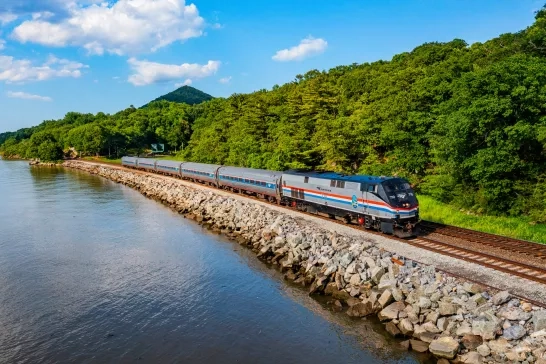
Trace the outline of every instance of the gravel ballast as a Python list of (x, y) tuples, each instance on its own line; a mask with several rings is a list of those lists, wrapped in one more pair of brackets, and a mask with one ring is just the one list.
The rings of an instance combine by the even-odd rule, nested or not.
[[(413, 247), (397, 241), (251, 199), (172, 178), (117, 167), (78, 161), (65, 161), (64, 166), (96, 174), (140, 191), (143, 195), (157, 200), (177, 211), (227, 235), (253, 250), (260, 259), (276, 265), (285, 273), (285, 278), (306, 287), (311, 294), (324, 294), (332, 296), (337, 307), (356, 319), (370, 315), (377, 315), (391, 335), (402, 338), (404, 346), (421, 352), (427, 350), (440, 359), (463, 363), (482, 363), (517, 362), (546, 364), (546, 310), (514, 297), (515, 293), (546, 303), (545, 286), (475, 265)], [(438, 271), (435, 267), (458, 275), (471, 274), (471, 278), (506, 290), (495, 291)]]

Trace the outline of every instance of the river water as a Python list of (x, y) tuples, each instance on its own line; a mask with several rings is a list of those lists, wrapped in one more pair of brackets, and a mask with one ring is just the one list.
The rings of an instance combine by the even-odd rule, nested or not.
[(254, 254), (221, 236), (212, 233), (155, 202), (124, 186), (81, 172), (45, 167), (30, 167), (24, 162), (0, 160), (0, 363), (57, 363), (61, 362), (94, 363), (116, 362), (173, 363), (417, 363), (425, 361), (399, 349), (396, 342), (386, 336), (380, 326), (372, 320), (352, 320), (344, 314), (328, 311), (326, 303), (309, 298), (304, 290), (284, 282), (280, 273), (258, 261)]

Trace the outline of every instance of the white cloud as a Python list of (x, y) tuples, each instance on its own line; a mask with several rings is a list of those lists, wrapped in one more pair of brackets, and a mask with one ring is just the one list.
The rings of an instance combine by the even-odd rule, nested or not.
[(6, 13), (0, 13), (0, 25), (4, 25), (10, 23), (14, 21), (18, 18), (17, 15), (14, 14), (9, 12), (4, 12)]
[(327, 43), (324, 39), (320, 38), (315, 38), (309, 37), (302, 40), (299, 45), (290, 48), (277, 51), (275, 55), (271, 58), (274, 60), (277, 61), (290, 61), (301, 60), (308, 57), (319, 54), (324, 52), (327, 47)]
[(3, 50), (5, 47), (5, 40), (1, 39), (0, 40), (0, 50)]
[(32, 18), (33, 20), (42, 19), (47, 19), (53, 17), (55, 14), (49, 11), (46, 11), (42, 12), (38, 12), (32, 13)]
[(230, 75), (229, 77), (225, 77), (220, 79), (219, 82), (223, 84), (225, 84), (229, 83), (232, 78)]
[(33, 62), (27, 59), (16, 59), (10, 56), (4, 56), (0, 55), (0, 80), (9, 83), (22, 83), (36, 81), (43, 81), (55, 78), (59, 78), (68, 77), (77, 78), (81, 76), (83, 68), (89, 67), (80, 63), (71, 61), (64, 59), (59, 59), (51, 55), (45, 63), (38, 65), (33, 64)]
[(190, 79), (186, 79), (184, 82), (180, 83), (175, 83), (175, 87), (178, 88), (184, 86), (188, 86), (192, 84), (192, 80)]
[(128, 62), (134, 73), (128, 77), (128, 81), (136, 86), (142, 86), (156, 83), (173, 81), (187, 78), (191, 79), (208, 77), (216, 73), (220, 66), (221, 62), (217, 61), (209, 61), (205, 65), (184, 63), (180, 65), (164, 64), (146, 61), (141, 61), (131, 57)]
[(205, 22), (199, 15), (197, 7), (193, 4), (185, 5), (185, 0), (119, 0), (115, 2), (105, 2), (83, 6), (68, 2), (67, 8), (68, 16), (56, 21), (49, 21), (42, 15), (32, 20), (27, 20), (13, 30), (13, 37), (22, 43), (31, 42), (49, 46), (61, 47), (66, 46), (77, 46), (85, 48), (92, 54), (102, 54), (106, 52), (117, 54), (135, 54), (143, 52), (155, 51), (176, 41), (182, 41), (202, 35)]
[(23, 92), (17, 92), (7, 91), (7, 96), (11, 98), (16, 98), (30, 100), (34, 100), (50, 102), (53, 101), (52, 98), (45, 96), (36, 95)]

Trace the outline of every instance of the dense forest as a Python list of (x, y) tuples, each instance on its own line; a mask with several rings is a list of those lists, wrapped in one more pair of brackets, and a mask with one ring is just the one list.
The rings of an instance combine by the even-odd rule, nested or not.
[(326, 71), (313, 70), (295, 77), (293, 82), (248, 94), (235, 94), (228, 98), (217, 98), (195, 105), (156, 101), (141, 109), (129, 108), (113, 115), (68, 113), (63, 120), (47, 121), (33, 128), (0, 135), (1, 148), (6, 156), (37, 157), (44, 159), (58, 159), (71, 147), (83, 154), (117, 155), (138, 153), (154, 142), (163, 142), (186, 160), (280, 170), (297, 167), (305, 167), (351, 173), (404, 176), (409, 179), (420, 193), (427, 194), (439, 200), (484, 213), (516, 215), (525, 214), (540, 222), (546, 222), (546, 9), (537, 12), (534, 24), (519, 33), (504, 34), (484, 43), (468, 44), (458, 39), (445, 43), (428, 43), (386, 61), (342, 66)]
[[(191, 105), (199, 104), (206, 101), (213, 99), (214, 98), (210, 95), (190, 86), (185, 85), (181, 87), (176, 90), (165, 95), (159, 97), (152, 101), (167, 101), (181, 103), (185, 103)], [(146, 107), (147, 105), (142, 106)]]

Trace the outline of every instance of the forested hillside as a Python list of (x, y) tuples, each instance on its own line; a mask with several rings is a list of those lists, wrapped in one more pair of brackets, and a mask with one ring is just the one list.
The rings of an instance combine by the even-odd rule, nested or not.
[[(152, 101), (168, 101), (180, 103), (185, 103), (191, 105), (199, 104), (206, 101), (213, 99), (212, 96), (197, 89), (193, 87), (185, 85), (165, 95), (159, 97)], [(146, 107), (147, 105), (143, 106)]]
[(404, 176), (411, 180), (420, 192), (460, 206), (494, 214), (529, 215), (536, 221), (546, 222), (546, 10), (540, 10), (532, 27), (520, 32), (502, 35), (485, 43), (467, 44), (462, 40), (424, 44), (409, 52), (394, 56), (392, 60), (342, 66), (323, 72), (315, 70), (296, 76), (294, 82), (249, 94), (235, 94), (228, 98), (213, 99), (198, 105), (175, 104), (164, 101), (153, 103), (146, 109), (128, 109), (114, 115), (85, 115), (70, 113), (62, 120), (45, 122), (33, 130), (24, 130), (6, 140), (2, 148), (6, 155), (49, 158), (60, 157), (62, 148), (73, 147), (86, 153), (133, 153), (157, 141), (164, 141), (172, 149), (185, 146), (181, 154), (187, 160), (281, 170), (293, 167), (306, 167), (346, 172)]

